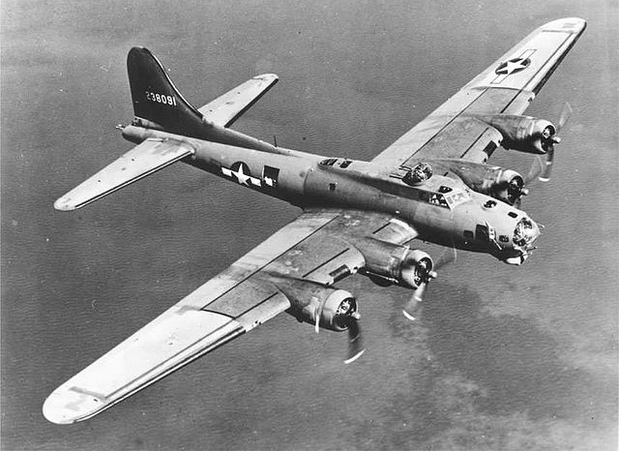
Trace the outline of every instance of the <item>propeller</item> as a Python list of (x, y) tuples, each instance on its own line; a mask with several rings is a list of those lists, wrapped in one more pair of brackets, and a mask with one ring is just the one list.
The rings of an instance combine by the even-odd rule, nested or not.
[(345, 317), (344, 324), (348, 326), (348, 352), (347, 359), (343, 362), (346, 364), (350, 364), (359, 358), (365, 351), (359, 321), (360, 316), (358, 312), (354, 312), (354, 313)]
[[(359, 323), (360, 315), (356, 310), (355, 312), (345, 314), (339, 317), (342, 325), (347, 327), (348, 337), (348, 352), (347, 357), (344, 363), (349, 364), (358, 359), (365, 351), (360, 327)], [(319, 323), (326, 303), (326, 297), (318, 307), (315, 324), (315, 330), (318, 335), (320, 329)]]
[(422, 297), (425, 292), (425, 289), (427, 285), (427, 282), (424, 282), (416, 289), (413, 295), (406, 304), (402, 312), (407, 319), (414, 322), (417, 318), (413, 315), (417, 313), (418, 303), (422, 301)]
[[(536, 156), (534, 159), (529, 172), (525, 179), (525, 186), (535, 180), (541, 173), (544, 169), (545, 165), (540, 156)], [(516, 206), (519, 208), (519, 202)]]
[(566, 102), (561, 112), (555, 132), (553, 134), (550, 130), (546, 129), (543, 134), (548, 130), (548, 136), (543, 136), (544, 143), (543, 146), (546, 151), (546, 161), (541, 170), (541, 175), (539, 175), (539, 180), (545, 182), (550, 181), (550, 175), (554, 159), (554, 145), (560, 143), (561, 139), (557, 136), (559, 132), (568, 120), (573, 111), (568, 102)]
[(316, 334), (319, 334), (320, 328), (320, 319), (322, 316), (323, 311), (327, 300), (326, 296), (321, 302), (316, 313), (315, 318), (315, 330)]
[(417, 320), (414, 315), (419, 307), (419, 304), (422, 300), (429, 281), (437, 277), (436, 271), (440, 269), (448, 264), (456, 261), (457, 255), (455, 247), (452, 247), (445, 250), (438, 258), (434, 264), (432, 271), (427, 272), (422, 282), (414, 292), (412, 296), (406, 304), (402, 312), (405, 317), (411, 321)]

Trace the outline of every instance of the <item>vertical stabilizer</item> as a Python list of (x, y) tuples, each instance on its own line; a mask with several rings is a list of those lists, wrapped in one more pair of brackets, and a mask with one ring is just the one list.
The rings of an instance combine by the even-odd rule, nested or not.
[(153, 123), (170, 132), (190, 136), (200, 135), (202, 127), (202, 114), (190, 104), (184, 98), (176, 88), (166, 73), (164, 68), (157, 58), (147, 49), (142, 47), (134, 47), (128, 52), (127, 63), (128, 73), (133, 104), (135, 116)]

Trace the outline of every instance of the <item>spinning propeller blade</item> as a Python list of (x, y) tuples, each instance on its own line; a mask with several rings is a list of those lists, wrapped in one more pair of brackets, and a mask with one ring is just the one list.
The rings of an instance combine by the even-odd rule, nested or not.
[(327, 298), (326, 298), (322, 300), (322, 301), (315, 316), (315, 331), (318, 335), (319, 334), (320, 328), (320, 319), (322, 315)]
[[(351, 363), (359, 358), (365, 351), (362, 338), (360, 324), (359, 326), (360, 313), (356, 312), (346, 315), (342, 318), (343, 324), (347, 326), (348, 338), (348, 352), (347, 359), (343, 362), (347, 364)], [(316, 314), (315, 327), (316, 334), (318, 334), (320, 330), (320, 321), (326, 302), (326, 297), (321, 303)]]
[(426, 285), (427, 287), (427, 282), (421, 285), (415, 291), (413, 295), (406, 304), (402, 312), (407, 319), (411, 321), (415, 321), (416, 319), (415, 315), (418, 308), (419, 304), (422, 300), (422, 297), (425, 291)]
[(346, 364), (350, 364), (359, 358), (366, 351), (363, 343), (359, 321), (359, 314), (355, 312), (356, 313), (346, 318), (346, 323), (348, 326), (348, 354), (347, 359), (343, 362)]
[(527, 185), (537, 178), (541, 173), (545, 165), (540, 156), (536, 156), (534, 159), (529, 172), (525, 179), (525, 186)]
[(565, 102), (563, 109), (562, 109), (558, 123), (557, 132), (558, 133), (568, 120), (573, 112), (573, 110), (568, 102)]
[(422, 300), (429, 281), (437, 277), (436, 271), (440, 269), (448, 264), (456, 261), (457, 255), (455, 247), (452, 247), (445, 250), (437, 259), (432, 269), (427, 275), (425, 279), (415, 291), (412, 296), (406, 304), (402, 312), (406, 318), (412, 321), (416, 320), (415, 314), (417, 309), (419, 308), (419, 304)]
[(546, 182), (550, 180), (550, 175), (554, 159), (554, 146), (560, 142), (560, 138), (557, 136), (559, 132), (566, 123), (571, 115), (573, 111), (568, 102), (566, 102), (561, 112), (555, 133), (549, 138), (547, 154), (545, 165), (539, 178), (540, 181)]

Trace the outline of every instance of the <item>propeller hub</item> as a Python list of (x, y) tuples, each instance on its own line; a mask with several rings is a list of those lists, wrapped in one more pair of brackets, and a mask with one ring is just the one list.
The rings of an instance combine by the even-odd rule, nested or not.
[(433, 266), (432, 262), (429, 258), (425, 258), (420, 260), (417, 264), (415, 268), (415, 282), (419, 285), (426, 283), (432, 278), (432, 266)]

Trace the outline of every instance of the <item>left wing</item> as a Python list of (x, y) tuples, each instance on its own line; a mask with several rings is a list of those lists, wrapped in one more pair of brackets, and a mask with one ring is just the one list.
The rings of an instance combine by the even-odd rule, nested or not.
[(205, 119), (209, 121), (228, 128), (235, 121), (273, 86), (279, 81), (278, 77), (274, 74), (263, 74), (254, 77), (198, 109)]
[(55, 390), (48, 398), (43, 407), (44, 416), (53, 423), (66, 424), (88, 419), (212, 350), (252, 329), (291, 307), (291, 302), (279, 288), (293, 282), (310, 298), (312, 289), (316, 284), (326, 287), (333, 285), (336, 271), (346, 265), (346, 275), (353, 274), (364, 265), (364, 257), (350, 242), (349, 238), (368, 236), (396, 244), (407, 242), (416, 236), (415, 231), (399, 220), (380, 214), (346, 212), (325, 210), (304, 213), (229, 267)]
[(548, 23), (538, 28), (455, 94), (441, 106), (372, 160), (393, 168), (407, 164), (408, 160), (415, 159), (463, 158), (475, 162), (485, 162), (497, 147), (502, 137), (497, 130), (470, 116), (474, 114), (522, 114), (584, 31), (587, 22), (579, 18), (565, 18)]

